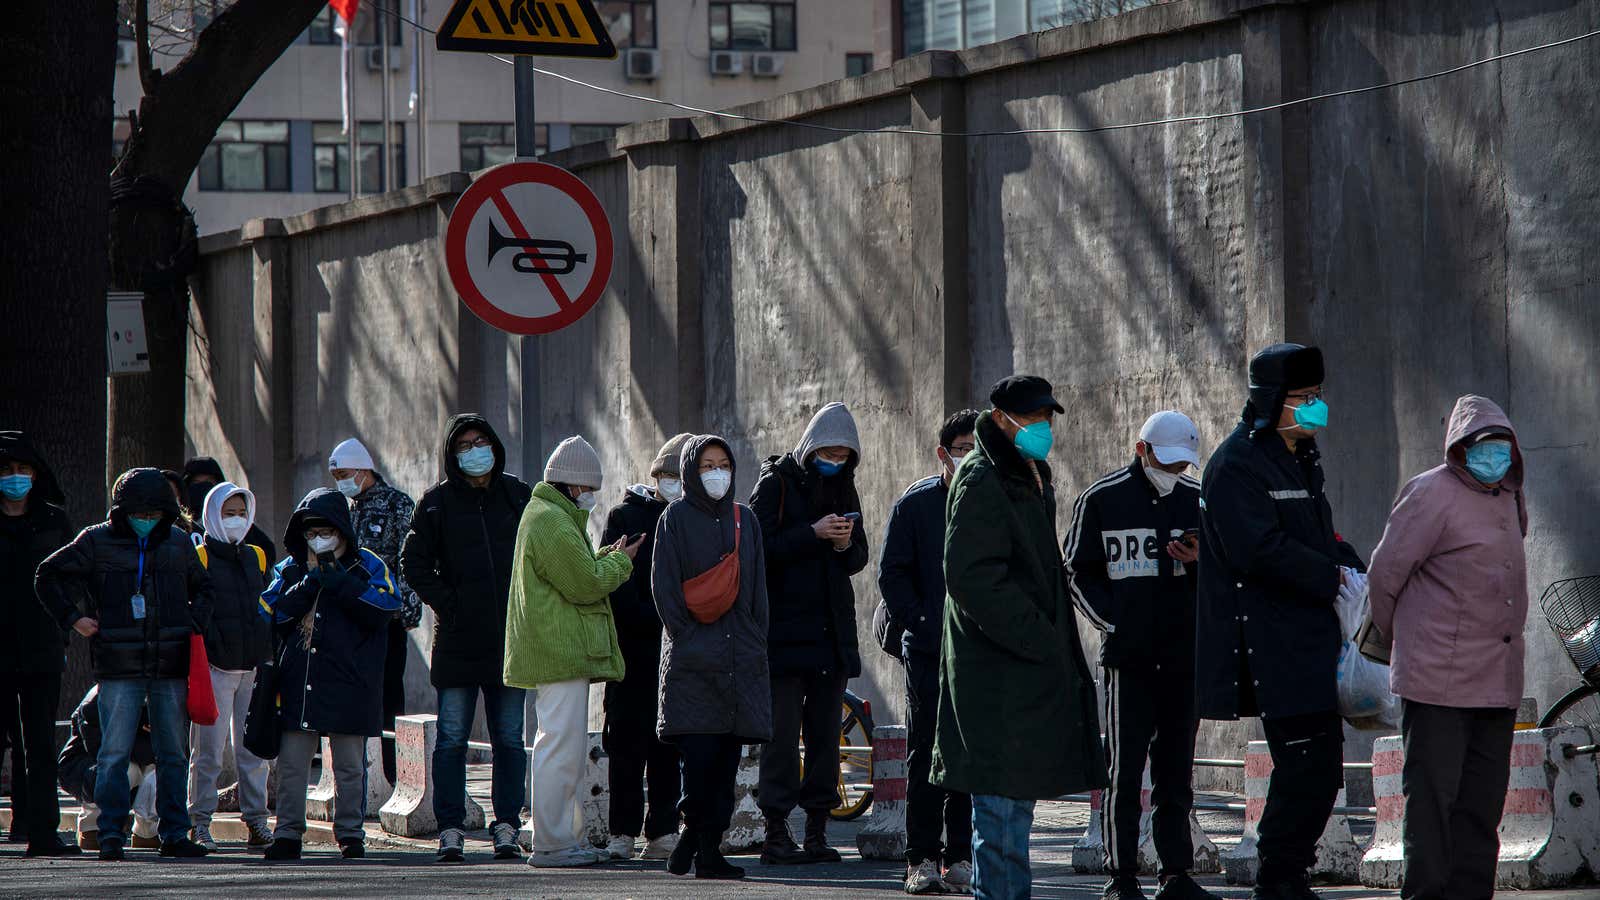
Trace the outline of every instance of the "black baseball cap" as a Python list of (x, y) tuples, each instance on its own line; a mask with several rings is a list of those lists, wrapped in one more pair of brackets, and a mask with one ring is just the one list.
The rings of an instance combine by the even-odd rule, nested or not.
[(994, 408), (1013, 414), (1030, 414), (1049, 407), (1057, 414), (1064, 414), (1065, 410), (1053, 396), (1051, 383), (1041, 377), (1029, 375), (1012, 375), (996, 383), (991, 390), (990, 401)]

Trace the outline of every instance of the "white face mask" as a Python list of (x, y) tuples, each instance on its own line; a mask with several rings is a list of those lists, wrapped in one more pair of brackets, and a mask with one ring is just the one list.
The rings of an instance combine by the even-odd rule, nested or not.
[(1143, 464), (1146, 476), (1162, 497), (1170, 495), (1178, 483), (1181, 476), (1175, 473), (1168, 472), (1153, 465), (1146, 459)]
[(319, 555), (333, 552), (338, 542), (337, 537), (319, 537), (311, 539), (308, 543), (309, 547), (312, 552)]
[(680, 498), (683, 493), (682, 482), (677, 478), (659, 478), (657, 484), (657, 492), (660, 498), (670, 503)]
[(361, 493), (361, 489), (358, 484), (356, 479), (354, 477), (345, 479), (336, 480), (336, 487), (339, 492), (348, 498), (353, 499)]
[(245, 516), (223, 516), (221, 520), (223, 535), (228, 542), (237, 544), (242, 542), (250, 529), (250, 520)]
[(714, 500), (720, 500), (725, 497), (731, 485), (732, 479), (732, 472), (724, 469), (714, 469), (700, 474), (701, 482), (709, 497)]
[(597, 495), (593, 492), (584, 492), (579, 494), (575, 501), (575, 505), (581, 510), (586, 511), (593, 511), (597, 505)]

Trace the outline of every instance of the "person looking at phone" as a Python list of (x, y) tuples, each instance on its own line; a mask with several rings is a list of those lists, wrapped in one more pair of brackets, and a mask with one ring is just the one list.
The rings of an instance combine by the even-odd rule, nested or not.
[[(842, 803), (838, 793), (840, 710), (847, 681), (862, 671), (855, 621), (855, 598), (850, 578), (867, 567), (869, 555), (855, 478), (861, 452), (856, 422), (844, 404), (833, 401), (816, 412), (793, 452), (765, 460), (750, 503), (759, 519), (764, 547), (770, 611), (768, 636), (773, 736), (761, 754), (758, 803), (767, 823), (761, 859), (766, 864), (833, 862), (841, 858), (825, 839), (830, 810)], [(786, 818), (797, 805), (806, 811), (804, 848), (795, 845)], [(798, 749), (802, 734), (805, 746), (803, 780)]]
[(1141, 427), (1132, 463), (1097, 480), (1078, 499), (1063, 555), (1074, 605), (1100, 632), (1110, 785), (1101, 808), (1109, 880), (1103, 891), (1104, 900), (1144, 900), (1138, 878), (1142, 779), (1148, 758), (1152, 782), (1152, 831), (1160, 863), (1158, 900), (1214, 898), (1187, 874), (1194, 861), (1189, 822), (1193, 802), (1192, 771), (1198, 722), (1194, 698), (1194, 657), (1200, 485), (1186, 472), (1199, 464), (1199, 432), (1183, 412), (1157, 411)]

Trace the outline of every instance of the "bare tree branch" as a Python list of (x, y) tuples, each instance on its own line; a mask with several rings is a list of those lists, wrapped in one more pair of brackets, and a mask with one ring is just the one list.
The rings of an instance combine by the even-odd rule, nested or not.
[(135, 35), (137, 66), (142, 91), (146, 94), (152, 93), (160, 74), (153, 70), (149, 32), (148, 0), (135, 0)]

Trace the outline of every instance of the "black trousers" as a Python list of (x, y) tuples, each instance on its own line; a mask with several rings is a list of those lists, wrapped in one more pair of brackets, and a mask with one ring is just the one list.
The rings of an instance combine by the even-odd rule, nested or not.
[(0, 722), (8, 733), (20, 716), (21, 746), (12, 750), (14, 793), (23, 803), (15, 812), (22, 817), (21, 823), (14, 822), (12, 831), (33, 844), (45, 845), (56, 838), (60, 815), (57, 791), (57, 749), (54, 721), (59, 700), (61, 679), (60, 673), (0, 673)]
[(1101, 812), (1108, 872), (1114, 875), (1137, 876), (1143, 778), (1148, 759), (1151, 776), (1152, 833), (1163, 876), (1181, 874), (1193, 867), (1193, 849), (1189, 821), (1193, 804), (1192, 773), (1198, 721), (1192, 679), (1159, 669), (1105, 667), (1103, 671), (1106, 714), (1106, 745), (1110, 777)]
[(905, 672), (908, 715), (907, 797), (906, 802), (907, 862), (914, 866), (928, 860), (943, 861), (948, 865), (972, 859), (972, 804), (970, 795), (944, 789), (929, 782), (939, 696), (939, 657), (914, 654), (902, 660)]
[(1506, 799), (1516, 710), (1496, 708), (1452, 708), (1404, 700), (1402, 726), (1405, 753), (1401, 782), (1406, 805), (1403, 826), (1404, 865), (1401, 890), (1404, 900), (1479, 900), (1493, 896), (1499, 847), (1497, 830)]
[[(771, 678), (773, 740), (761, 749), (757, 803), (766, 818), (785, 818), (797, 805), (807, 811), (833, 809), (842, 803), (838, 790), (840, 763), (839, 743), (845, 677), (830, 669), (801, 674), (775, 675)], [(799, 746), (803, 734), (804, 746), (804, 774), (802, 779)]]
[[(394, 731), (396, 717), (405, 713), (405, 672), (409, 647), (406, 629), (397, 621), (392, 621), (388, 627), (382, 701), (384, 730)], [(391, 785), (396, 784), (395, 753), (395, 743), (393, 738), (383, 738), (382, 743), (382, 763), (385, 776)]]
[(681, 756), (683, 792), (679, 807), (688, 830), (700, 836), (715, 834), (717, 841), (730, 825), (735, 803), (735, 784), (742, 746), (737, 736), (723, 734), (687, 734), (675, 736), (673, 740)]
[(1274, 766), (1268, 788), (1268, 795), (1258, 829), (1258, 850), (1261, 862), (1258, 883), (1264, 885), (1276, 884), (1307, 872), (1316, 861), (1316, 846), (1331, 814), (1339, 789), (1343, 786), (1342, 721), (1335, 710), (1320, 713), (1261, 719)]
[(636, 667), (632, 659), (627, 660), (627, 676), (623, 681), (606, 683), (604, 699), (605, 720), (602, 744), (609, 757), (609, 826), (611, 835), (643, 835), (649, 840), (678, 831), (680, 789), (680, 748), (660, 741), (656, 736), (658, 671), (653, 661), (647, 666), (642, 663)]

